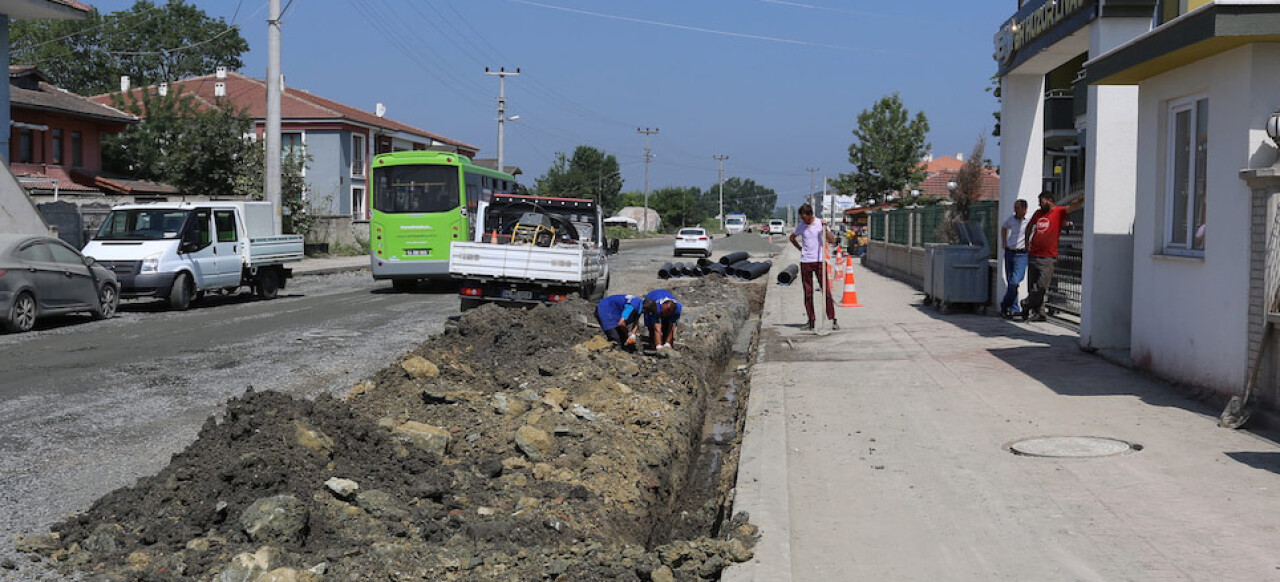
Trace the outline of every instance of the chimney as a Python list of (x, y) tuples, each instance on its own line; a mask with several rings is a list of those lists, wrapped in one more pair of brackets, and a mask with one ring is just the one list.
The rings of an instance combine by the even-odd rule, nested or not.
[(164, 82), (159, 84), (158, 89), (158, 94), (163, 97), (163, 96), (167, 96), (168, 90), (168, 83)]
[(377, 117), (382, 118), (386, 115), (386, 107), (382, 102), (378, 102), (375, 107), (375, 113)]
[(218, 79), (225, 79), (227, 76), (227, 67), (223, 66), (218, 66), (215, 70), (215, 77)]
[(130, 78), (127, 74), (120, 77), (120, 91), (123, 93), (130, 91)]
[(958, 153), (957, 152), (956, 157), (958, 160), (963, 162), (964, 160), (964, 154), (962, 153)]
[(226, 86), (224, 82), (216, 82), (214, 86), (214, 96), (220, 98), (226, 96)]

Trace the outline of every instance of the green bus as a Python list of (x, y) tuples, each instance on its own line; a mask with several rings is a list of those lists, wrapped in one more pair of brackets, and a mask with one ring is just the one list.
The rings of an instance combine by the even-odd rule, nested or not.
[(451, 243), (455, 241), (480, 240), (483, 233), (476, 232), (475, 221), (484, 211), (493, 195), (515, 193), (518, 187), (513, 176), (476, 165), (468, 158), (454, 152), (415, 150), (379, 154), (374, 157), (372, 165), (370, 236), (370, 258), (374, 280), (390, 280), (397, 290), (411, 290), (419, 280), (447, 279)]

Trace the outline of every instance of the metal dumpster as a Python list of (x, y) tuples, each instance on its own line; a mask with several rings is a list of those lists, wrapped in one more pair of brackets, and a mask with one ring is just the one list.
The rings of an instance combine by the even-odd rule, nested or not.
[(961, 244), (937, 243), (926, 244), (926, 269), (924, 273), (924, 290), (926, 301), (932, 303), (941, 311), (946, 311), (952, 306), (958, 304), (976, 304), (981, 313), (985, 313), (989, 298), (989, 264), (990, 250), (985, 236), (979, 225), (968, 223), (956, 224), (956, 231)]

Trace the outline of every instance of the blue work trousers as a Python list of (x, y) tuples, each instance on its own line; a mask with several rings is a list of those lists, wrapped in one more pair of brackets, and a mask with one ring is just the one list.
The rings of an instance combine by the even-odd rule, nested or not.
[(1014, 313), (1020, 313), (1020, 308), (1017, 300), (1019, 286), (1025, 277), (1028, 266), (1028, 255), (1024, 252), (1016, 253), (1006, 250), (1004, 255), (1005, 277), (1008, 286), (1000, 305), (1001, 311), (1010, 311)]

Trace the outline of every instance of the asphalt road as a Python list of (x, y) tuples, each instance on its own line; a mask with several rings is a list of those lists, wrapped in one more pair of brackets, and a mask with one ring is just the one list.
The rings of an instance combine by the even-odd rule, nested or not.
[[(193, 441), (206, 418), (250, 386), (310, 397), (323, 393), (342, 394), (354, 384), (392, 363), (401, 354), (441, 331), (449, 318), (458, 314), (459, 301), (453, 289), (423, 285), (413, 293), (394, 293), (387, 282), (374, 282), (367, 271), (295, 278), (275, 301), (263, 301), (246, 295), (209, 297), (186, 312), (169, 312), (159, 302), (125, 301), (117, 317), (96, 323), (85, 317), (50, 318), (30, 333), (0, 335), (0, 536), (0, 560), (27, 560), (12, 549), (12, 535), (47, 531), (49, 524), (88, 507), (99, 496), (161, 470), (172, 456)], [(632, 288), (653, 280), (662, 257), (669, 255), (669, 239), (624, 242), (623, 251), (612, 258), (613, 288)], [(0, 581), (11, 572), (0, 568)]]

